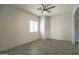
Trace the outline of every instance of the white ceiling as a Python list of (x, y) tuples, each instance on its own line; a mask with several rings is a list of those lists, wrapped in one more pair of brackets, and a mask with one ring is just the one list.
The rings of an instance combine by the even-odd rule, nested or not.
[(76, 4), (51, 4), (47, 5), (47, 7), (51, 7), (49, 6), (54, 5), (56, 7), (49, 10), (53, 12), (49, 13), (41, 14), (41, 11), (37, 10), (37, 8), (41, 7), (41, 4), (19, 4), (17, 5), (12, 5), (18, 8), (20, 8), (24, 10), (39, 16), (48, 16), (57, 15), (61, 14), (70, 13), (72, 12), (75, 5)]

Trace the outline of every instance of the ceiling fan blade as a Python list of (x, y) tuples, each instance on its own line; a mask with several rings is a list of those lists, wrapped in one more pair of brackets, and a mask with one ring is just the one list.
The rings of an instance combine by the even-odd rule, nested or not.
[(46, 9), (46, 5), (44, 5), (45, 10)]
[(46, 11), (50, 13), (52, 12), (48, 10), (47, 10)]
[(44, 4), (42, 4), (42, 7), (45, 8)]
[(56, 6), (52, 6), (50, 7), (45, 9), (47, 9), (56, 8), (54, 7)]
[(40, 13), (43, 14), (44, 10)]
[(43, 9), (40, 7), (36, 9), (40, 10), (38, 11), (41, 11)]

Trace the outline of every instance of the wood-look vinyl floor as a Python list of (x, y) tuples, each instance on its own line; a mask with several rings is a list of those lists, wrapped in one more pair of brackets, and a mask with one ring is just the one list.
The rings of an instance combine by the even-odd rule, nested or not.
[(68, 41), (57, 40), (53, 39), (38, 39), (40, 40), (36, 40), (32, 42), (28, 43), (25, 44), (11, 49), (4, 51), (3, 53), (11, 55), (77, 55), (78, 53), (78, 45), (76, 44), (77, 45), (72, 45), (72, 42)]

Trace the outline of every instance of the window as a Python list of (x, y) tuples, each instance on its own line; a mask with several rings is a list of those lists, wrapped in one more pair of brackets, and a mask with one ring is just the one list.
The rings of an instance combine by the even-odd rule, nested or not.
[(34, 27), (33, 21), (30, 21), (30, 32), (31, 32), (35, 31), (33, 29), (33, 25)]
[(38, 22), (34, 21), (30, 21), (30, 32), (38, 32)]
[(34, 22), (34, 32), (37, 32), (38, 30), (38, 23), (36, 22)]

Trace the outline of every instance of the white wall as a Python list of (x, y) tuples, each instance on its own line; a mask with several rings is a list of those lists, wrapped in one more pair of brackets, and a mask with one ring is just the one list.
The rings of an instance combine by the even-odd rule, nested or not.
[(38, 32), (36, 33), (30, 33), (30, 29), (29, 31), (30, 28), (29, 25), (30, 27), (29, 21), (32, 20), (37, 21), (38, 23), (39, 19), (38, 17), (34, 15), (19, 9), (12, 7), (9, 5), (0, 5), (0, 51), (6, 50), (7, 49), (12, 48), (19, 45), (32, 41), (37, 39), (38, 37), (39, 39), (39, 33)]
[(50, 38), (50, 16), (45, 16), (45, 38)]
[(49, 38), (50, 38), (50, 17), (48, 16), (44, 16), (40, 17), (40, 38), (44, 39)]
[(45, 39), (45, 17), (43, 16), (41, 17), (40, 18), (40, 38)]
[(50, 29), (51, 33), (51, 38), (54, 39), (63, 40), (72, 41), (72, 13), (68, 13), (68, 14), (59, 15), (51, 16), (50, 20), (51, 18), (50, 22), (51, 20), (51, 31)]

